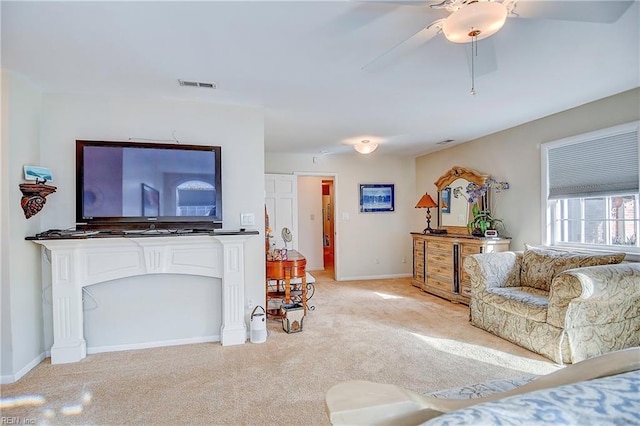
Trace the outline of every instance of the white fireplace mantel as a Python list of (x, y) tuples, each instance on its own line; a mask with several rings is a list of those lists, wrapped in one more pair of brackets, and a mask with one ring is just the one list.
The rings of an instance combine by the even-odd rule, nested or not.
[(50, 250), (53, 312), (53, 345), (51, 349), (51, 364), (77, 362), (86, 357), (87, 352), (83, 323), (82, 287), (98, 283), (123, 278), (149, 274), (183, 274), (222, 278), (222, 323), (220, 331), (220, 341), (223, 346), (245, 344), (247, 332), (244, 316), (244, 242), (253, 235), (240, 233), (229, 235), (206, 235), (135, 237), (48, 239), (32, 240)]

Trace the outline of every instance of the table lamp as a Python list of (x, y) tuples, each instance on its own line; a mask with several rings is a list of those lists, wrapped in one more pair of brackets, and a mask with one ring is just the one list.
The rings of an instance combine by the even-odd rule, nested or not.
[(430, 218), (431, 220), (430, 208), (434, 208), (438, 207), (437, 203), (434, 201), (428, 193), (424, 194), (414, 208), (426, 208), (427, 210), (426, 214), (427, 226), (423, 231), (423, 234), (431, 233), (432, 229), (430, 226)]

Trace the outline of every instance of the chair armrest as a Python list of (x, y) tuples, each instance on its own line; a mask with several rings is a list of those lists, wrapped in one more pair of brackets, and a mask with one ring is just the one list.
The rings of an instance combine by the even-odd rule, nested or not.
[(632, 293), (640, 291), (640, 263), (619, 263), (621, 264), (605, 265), (574, 269), (570, 272), (583, 282), (580, 299), (596, 299), (609, 300), (613, 298), (620, 299), (625, 299)]
[[(547, 322), (555, 326), (564, 328), (566, 323), (571, 325), (607, 323), (613, 321), (621, 320), (620, 316), (625, 310), (624, 306), (631, 304), (640, 297), (640, 263), (622, 263), (618, 264), (605, 265), (577, 268), (565, 271), (554, 278), (551, 284)], [(570, 305), (573, 319), (567, 320), (567, 311)], [(640, 309), (637, 305), (636, 310)]]
[(505, 251), (507, 252), (499, 252), (469, 255), (465, 257), (463, 266), (465, 271), (470, 277), (472, 293), (491, 287), (512, 287), (520, 285), (520, 273), (522, 258), (522, 252)]

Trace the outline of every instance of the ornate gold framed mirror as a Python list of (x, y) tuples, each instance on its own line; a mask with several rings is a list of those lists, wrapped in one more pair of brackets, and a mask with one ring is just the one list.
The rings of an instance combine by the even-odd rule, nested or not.
[[(468, 234), (467, 225), (472, 217), (471, 210), (472, 206), (465, 197), (454, 197), (454, 189), (461, 188), (462, 193), (466, 194), (467, 185), (472, 182), (481, 187), (491, 175), (481, 174), (476, 171), (462, 167), (454, 166), (439, 178), (435, 183), (438, 193), (438, 224), (441, 229), (446, 229), (448, 233), (461, 234)], [(479, 200), (479, 209), (485, 208), (482, 204), (483, 200)]]

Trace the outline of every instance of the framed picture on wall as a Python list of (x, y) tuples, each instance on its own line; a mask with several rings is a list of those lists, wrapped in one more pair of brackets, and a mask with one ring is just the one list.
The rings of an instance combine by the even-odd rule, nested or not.
[(149, 217), (157, 217), (160, 215), (159, 208), (159, 191), (156, 189), (146, 184), (142, 183), (142, 216)]
[(394, 212), (394, 184), (360, 184), (359, 188), (360, 194), (359, 198), (360, 206), (360, 212)]

